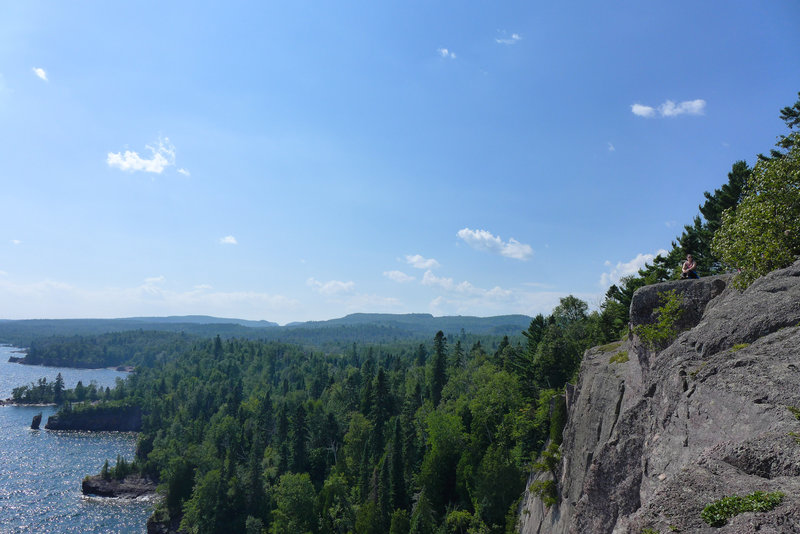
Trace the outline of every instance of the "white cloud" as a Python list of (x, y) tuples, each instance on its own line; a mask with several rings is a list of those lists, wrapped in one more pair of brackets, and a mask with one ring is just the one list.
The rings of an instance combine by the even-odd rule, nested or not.
[(433, 272), (429, 270), (425, 272), (422, 281), (423, 285), (438, 287), (449, 292), (495, 299), (499, 298), (502, 299), (510, 296), (512, 292), (497, 286), (488, 290), (477, 287), (466, 281), (455, 283), (452, 278), (434, 276)]
[(631, 109), (634, 114), (638, 116), (649, 118), (655, 116), (655, 110), (653, 107), (636, 104), (631, 105)]
[(522, 260), (526, 260), (533, 255), (533, 250), (529, 245), (521, 243), (514, 238), (510, 238), (508, 242), (503, 242), (499, 236), (495, 236), (486, 230), (472, 230), (468, 228), (464, 228), (457, 232), (457, 236), (475, 249), (496, 253), (506, 257)]
[(219, 242), (220, 244), (231, 245), (237, 245), (238, 243), (235, 237), (231, 235), (229, 235), (222, 238), (220, 238)]
[(440, 57), (450, 59), (454, 59), (456, 58), (456, 54), (446, 48), (441, 48), (437, 49), (438, 54), (439, 52)]
[(701, 99), (695, 99), (697, 100), (685, 101), (676, 104), (669, 100), (668, 100), (659, 107), (660, 114), (665, 117), (672, 117), (684, 114), (695, 115), (700, 115), (704, 114), (706, 102)]
[(652, 118), (657, 116), (664, 117), (676, 117), (682, 115), (703, 115), (705, 110), (706, 101), (702, 99), (697, 99), (689, 101), (684, 101), (677, 103), (667, 100), (656, 108), (639, 104), (635, 104), (631, 105), (631, 110), (635, 115), (647, 118)]
[(610, 152), (614, 152), (615, 150), (615, 146), (610, 142), (608, 142), (608, 151)]
[(506, 33), (504, 30), (502, 33), (504, 37), (495, 38), (496, 43), (501, 44), (508, 45), (512, 45), (516, 43), (521, 40), (521, 36), (517, 33), (512, 33), (509, 37), (505, 37)]
[(19, 245), (23, 242), (20, 240), (16, 239), (12, 239), (10, 242), (14, 245)]
[(142, 157), (136, 152), (128, 150), (123, 153), (113, 153), (109, 152), (107, 156), (107, 163), (111, 168), (116, 167), (127, 172), (140, 171), (161, 174), (167, 167), (175, 165), (175, 147), (170, 142), (168, 138), (160, 138), (156, 146), (146, 145), (146, 147), (151, 153), (152, 157), (149, 159)]
[(208, 284), (201, 284), (193, 286), (193, 289), (200, 290), (208, 290), (213, 289), (213, 286), (212, 286)]
[(413, 267), (419, 269), (427, 269), (438, 268), (440, 265), (438, 261), (432, 258), (427, 259), (417, 253), (416, 255), (406, 255), (405, 258), (406, 262)]
[(670, 221), (665, 221), (665, 225), (667, 228), (671, 228), (677, 225), (677, 221), (673, 220), (668, 220)]
[(401, 283), (409, 282), (415, 280), (414, 276), (407, 275), (407, 274), (401, 271), (395, 270), (388, 271), (382, 272), (384, 276), (396, 282)]
[(0, 276), (6, 276), (9, 274), (5, 271), (0, 270)]
[(47, 74), (45, 70), (41, 68), (34, 67), (32, 70), (34, 72), (36, 76), (44, 81), (49, 81), (47, 77)]
[(355, 287), (355, 283), (351, 281), (346, 282), (335, 280), (322, 283), (312, 277), (307, 280), (307, 285), (323, 295), (330, 296), (352, 292)]
[(187, 169), (183, 168), (180, 168), (176, 171), (179, 173), (190, 178), (191, 174)]
[(614, 266), (610, 261), (606, 261), (605, 265), (612, 268), (608, 272), (602, 273), (599, 283), (601, 287), (606, 287), (618, 283), (622, 277), (637, 274), (640, 269), (644, 268), (646, 263), (651, 263), (656, 256), (661, 255), (666, 255), (668, 251), (660, 249), (653, 254), (645, 253), (640, 253), (635, 257), (627, 262), (618, 262)]

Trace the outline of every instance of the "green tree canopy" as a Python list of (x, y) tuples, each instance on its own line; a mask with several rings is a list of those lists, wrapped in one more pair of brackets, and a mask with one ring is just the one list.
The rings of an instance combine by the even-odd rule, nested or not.
[(727, 265), (740, 270), (736, 284), (744, 288), (757, 278), (775, 269), (790, 265), (800, 252), (800, 142), (800, 134), (792, 133), (787, 137), (793, 140), (789, 151), (779, 158), (774, 158), (758, 161), (738, 207), (726, 210), (722, 218), (722, 224), (713, 241), (713, 247)]

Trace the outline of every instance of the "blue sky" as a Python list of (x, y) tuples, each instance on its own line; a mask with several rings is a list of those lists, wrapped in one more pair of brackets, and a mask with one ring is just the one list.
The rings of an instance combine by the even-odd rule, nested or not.
[(356, 312), (463, 314), (548, 313), (563, 295), (574, 294), (597, 306), (608, 285), (669, 244), (698, 211), (703, 192), (722, 186), (733, 163), (768, 151), (785, 128), (777, 111), (795, 102), (800, 86), (800, 2), (780, 0), (769, 2), (344, 2), (136, 2), (4, 2), (0, 13), (0, 319), (201, 314), (287, 322), (326, 319)]

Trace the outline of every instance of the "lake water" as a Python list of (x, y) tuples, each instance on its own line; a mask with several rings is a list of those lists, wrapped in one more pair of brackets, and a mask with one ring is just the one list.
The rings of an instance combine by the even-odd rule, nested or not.
[[(51, 407), (0, 407), (0, 533), (146, 533), (145, 523), (152, 510), (152, 502), (84, 497), (81, 492), (81, 481), (85, 475), (98, 474), (106, 458), (113, 465), (118, 453), (130, 461), (133, 457), (136, 438), (135, 433), (103, 432), (56, 432), (43, 429), (47, 417), (56, 411)], [(13, 347), (0, 346), (0, 399), (9, 398), (14, 387), (29, 384), (45, 376), (50, 383), (60, 371), (67, 387), (72, 387), (81, 379), (86, 386), (93, 380), (101, 387), (113, 387), (117, 377), (124, 377), (124, 373), (108, 370), (85, 370), (32, 366), (8, 363), (9, 356), (19, 356)], [(39, 412), (43, 413), (42, 430), (30, 430), (31, 419)]]

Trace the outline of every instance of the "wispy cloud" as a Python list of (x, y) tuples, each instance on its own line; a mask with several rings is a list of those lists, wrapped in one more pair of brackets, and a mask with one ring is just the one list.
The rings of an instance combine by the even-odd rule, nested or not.
[(384, 276), (396, 282), (400, 283), (404, 283), (409, 282), (415, 280), (415, 277), (398, 270), (384, 271), (383, 274)]
[(184, 168), (180, 168), (176, 171), (179, 173), (185, 176), (190, 177), (191, 175), (190, 171)]
[(211, 291), (209, 286), (200, 286), (187, 290), (174, 290), (163, 276), (150, 277), (132, 287), (111, 287), (100, 289), (90, 289), (49, 279), (22, 283), (0, 277), (0, 303), (15, 303), (14, 307), (3, 309), (4, 318), (44, 318), (42, 310), (46, 310), (47, 316), (64, 318), (144, 316), (203, 314), (225, 317), (234, 317), (271, 320), (301, 310), (301, 304), (296, 300), (285, 296), (251, 291), (237, 291), (231, 292)]
[(438, 261), (432, 258), (427, 259), (417, 253), (416, 255), (406, 255), (405, 258), (406, 262), (413, 267), (419, 269), (427, 269), (438, 268), (440, 265)]
[(12, 239), (10, 242), (14, 245), (19, 245), (23, 242), (20, 240), (16, 239)]
[(46, 71), (42, 68), (33, 67), (32, 70), (35, 74), (37, 77), (46, 82), (49, 82)]
[(319, 281), (312, 277), (307, 280), (307, 285), (323, 295), (330, 296), (352, 292), (355, 287), (355, 283), (351, 281), (345, 282), (336, 280), (332, 280), (324, 283)]
[(238, 242), (234, 236), (230, 235), (220, 238), (219, 243), (225, 245), (236, 245), (239, 243)]
[(506, 45), (512, 45), (516, 43), (521, 40), (521, 36), (517, 33), (511, 33), (510, 36), (505, 31), (501, 31), (502, 37), (495, 38), (496, 43)]
[(667, 251), (663, 249), (659, 249), (654, 253), (640, 253), (632, 259), (626, 262), (618, 262), (614, 266), (610, 261), (606, 261), (605, 265), (611, 269), (606, 272), (602, 273), (599, 283), (601, 287), (605, 288), (613, 284), (619, 283), (620, 279), (625, 276), (634, 275), (648, 263), (652, 263), (655, 257), (659, 255), (666, 255)]
[(454, 59), (457, 57), (455, 53), (446, 48), (441, 48), (437, 49), (438, 54), (439, 52), (440, 57), (448, 59)]
[(123, 153), (113, 153), (109, 152), (107, 156), (107, 164), (113, 168), (115, 167), (128, 172), (140, 171), (161, 174), (166, 168), (175, 164), (175, 148), (168, 138), (160, 138), (155, 146), (146, 145), (146, 148), (152, 153), (150, 158), (143, 157), (134, 151), (127, 150)]
[(608, 151), (610, 152), (614, 152), (616, 150), (614, 145), (610, 142), (607, 143), (608, 147)]
[(472, 230), (468, 228), (464, 228), (457, 232), (457, 236), (473, 248), (502, 255), (513, 259), (526, 260), (533, 255), (533, 250), (529, 245), (521, 243), (514, 238), (510, 238), (508, 242), (504, 242), (499, 236), (495, 236), (488, 231), (484, 230)]
[(654, 107), (637, 103), (631, 105), (631, 110), (635, 115), (646, 118), (665, 117), (676, 117), (682, 115), (703, 115), (705, 111), (706, 101), (702, 99), (694, 99), (696, 100), (684, 101), (678, 103), (668, 100), (657, 107)]

